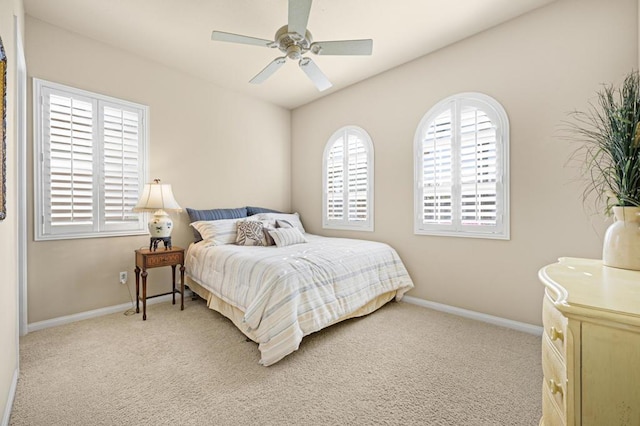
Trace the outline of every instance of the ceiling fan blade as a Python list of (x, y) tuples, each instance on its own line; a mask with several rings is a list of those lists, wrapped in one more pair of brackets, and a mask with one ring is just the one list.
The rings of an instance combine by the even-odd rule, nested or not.
[(316, 87), (319, 91), (323, 91), (332, 87), (331, 83), (318, 67), (313, 60), (307, 57), (303, 57), (305, 58), (300, 59), (299, 64), (300, 67), (312, 81)]
[(260, 72), (250, 80), (250, 83), (259, 84), (263, 82), (278, 70), (281, 66), (285, 64), (286, 61), (286, 57), (278, 57), (270, 63)]
[(216, 41), (220, 41), (236, 43), (269, 47), (274, 43), (269, 40), (262, 39), (246, 36), (230, 33), (218, 31), (213, 31), (212, 34), (211, 39)]
[(298, 34), (303, 38), (305, 37), (312, 1), (313, 0), (289, 0), (288, 5), (288, 32)]
[(369, 39), (364, 39), (362, 40), (349, 40), (329, 41), (313, 42), (310, 47), (311, 52), (320, 55), (372, 55), (373, 40)]

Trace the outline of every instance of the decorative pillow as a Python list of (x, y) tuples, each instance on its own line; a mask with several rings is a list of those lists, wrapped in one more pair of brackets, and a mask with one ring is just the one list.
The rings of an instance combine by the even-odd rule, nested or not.
[(215, 245), (234, 244), (237, 238), (237, 222), (243, 219), (221, 219), (223, 220), (203, 221), (198, 221), (191, 223), (191, 226), (199, 232), (204, 240), (211, 242)]
[(271, 231), (275, 230), (276, 228), (272, 226), (263, 226), (263, 230), (265, 241), (265, 246), (270, 246), (275, 245), (275, 241), (274, 240), (269, 233)]
[(283, 247), (308, 242), (304, 235), (296, 228), (280, 228), (269, 231), (269, 233), (276, 243), (277, 247)]
[(266, 208), (258, 207), (254, 207), (248, 206), (246, 207), (247, 211), (247, 215), (250, 216), (261, 213), (283, 213), (279, 211)]
[[(228, 219), (243, 218), (248, 216), (247, 210), (246, 206), (241, 208), (214, 209), (202, 210), (198, 210), (190, 208), (185, 208), (190, 218), (190, 222), (205, 221)], [(197, 227), (193, 227), (195, 242), (202, 240), (202, 237), (196, 228)]]
[(276, 220), (276, 228), (294, 228), (293, 224), (286, 220)]
[(303, 226), (298, 213), (297, 212), (292, 214), (276, 213), (261, 213), (253, 216), (253, 218), (261, 220), (266, 220), (287, 221), (296, 228), (303, 234), (306, 232)]
[(265, 234), (263, 230), (263, 223), (259, 221), (245, 220), (247, 221), (241, 221), (237, 223), (237, 233), (236, 244), (247, 246), (265, 246)]

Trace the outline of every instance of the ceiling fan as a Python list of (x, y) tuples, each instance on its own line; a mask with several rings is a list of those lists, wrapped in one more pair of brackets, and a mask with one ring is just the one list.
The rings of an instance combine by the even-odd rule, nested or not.
[(288, 0), (288, 24), (277, 30), (273, 41), (230, 33), (218, 31), (212, 31), (212, 40), (260, 46), (271, 48), (277, 48), (286, 55), (275, 59), (254, 77), (249, 82), (256, 84), (262, 83), (285, 64), (287, 57), (297, 61), (300, 67), (314, 84), (319, 91), (323, 91), (331, 87), (331, 83), (312, 59), (303, 55), (309, 52), (319, 55), (371, 55), (373, 42), (371, 39), (326, 41), (314, 42), (311, 33), (307, 30), (307, 26), (312, 0)]

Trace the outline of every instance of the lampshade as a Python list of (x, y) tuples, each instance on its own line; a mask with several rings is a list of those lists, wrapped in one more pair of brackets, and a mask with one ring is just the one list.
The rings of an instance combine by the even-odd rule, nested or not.
[(155, 179), (153, 183), (145, 184), (143, 191), (137, 204), (133, 209), (134, 212), (154, 212), (158, 210), (172, 210), (181, 211), (182, 209), (176, 201), (173, 195), (172, 189), (170, 184), (161, 184), (159, 179)]

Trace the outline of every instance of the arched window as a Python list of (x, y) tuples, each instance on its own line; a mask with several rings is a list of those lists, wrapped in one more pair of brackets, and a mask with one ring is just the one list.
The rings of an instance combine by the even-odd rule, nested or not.
[(415, 168), (414, 166), (415, 182), (414, 195), (415, 217), (414, 230), (416, 234), (509, 239), (509, 159), (508, 155), (509, 137), (509, 127), (506, 112), (494, 98), (478, 93), (461, 93), (442, 100), (427, 112), (416, 130), (414, 142)]
[(325, 148), (323, 158), (323, 227), (331, 229), (344, 229), (373, 231), (373, 175), (374, 161), (373, 145), (371, 139), (364, 129), (354, 126), (346, 126), (335, 132), (329, 140)]

